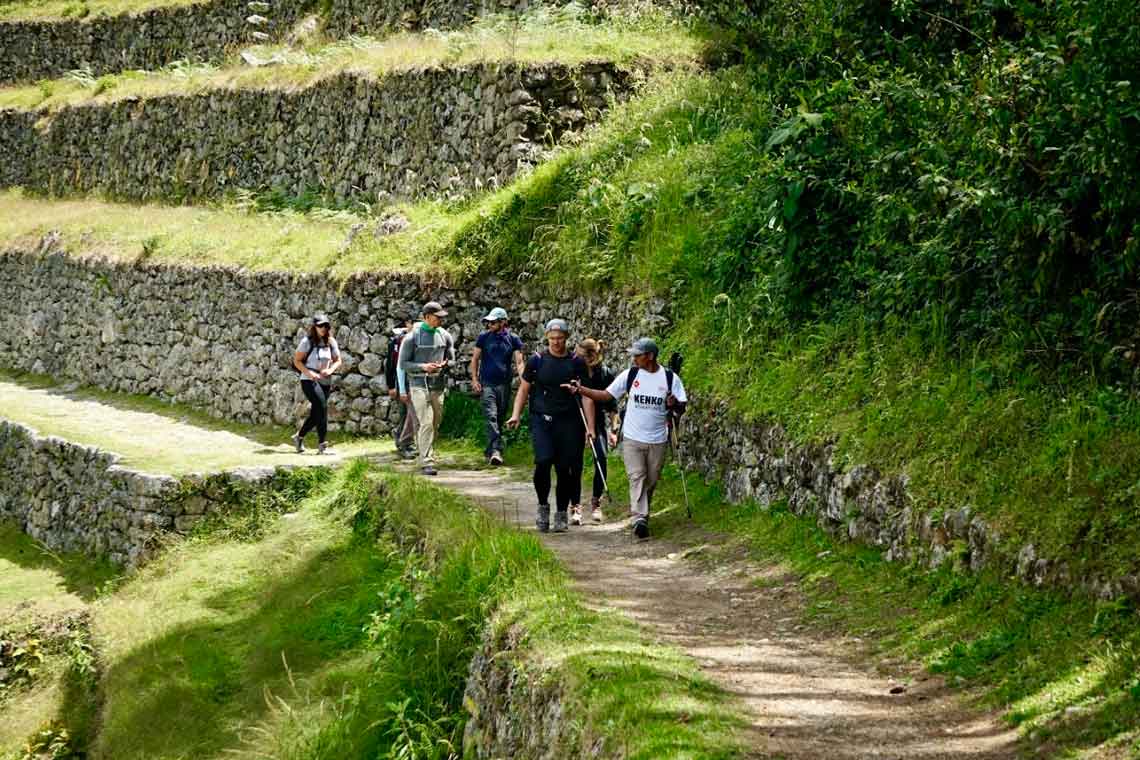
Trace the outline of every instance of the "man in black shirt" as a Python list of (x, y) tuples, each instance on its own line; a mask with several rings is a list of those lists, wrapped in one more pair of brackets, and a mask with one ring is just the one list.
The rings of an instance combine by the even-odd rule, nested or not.
[[(564, 319), (551, 319), (545, 327), (548, 349), (532, 356), (525, 367), (514, 403), (513, 414), (507, 424), (510, 429), (518, 428), (524, 405), (530, 400), (530, 427), (535, 461), (534, 482), (538, 503), (536, 526), (541, 533), (551, 529), (549, 499), (552, 466), (557, 473), (556, 504), (553, 532), (566, 532), (568, 523), (567, 507), (580, 485), (583, 466), (583, 452), (587, 435), (578, 406), (578, 398), (561, 386), (585, 379), (588, 373), (584, 359), (568, 352), (567, 343), (569, 328)], [(585, 418), (592, 423), (595, 418), (592, 401), (584, 398)]]

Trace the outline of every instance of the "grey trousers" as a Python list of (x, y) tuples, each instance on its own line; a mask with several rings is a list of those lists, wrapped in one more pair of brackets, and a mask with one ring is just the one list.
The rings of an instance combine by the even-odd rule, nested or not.
[(413, 406), (414, 413), (419, 425), (416, 436), (418, 449), (419, 463), (424, 466), (434, 464), (435, 458), (434, 445), (443, 415), (443, 403), (445, 395), (445, 391), (436, 391), (421, 387), (413, 387), (410, 394)]
[(651, 444), (628, 439), (622, 442), (622, 454), (628, 477), (630, 492), (630, 514), (635, 518), (641, 517), (648, 518), (651, 502), (664, 462), (667, 443)]
[(509, 416), (508, 411), (508, 405), (510, 401), (510, 384), (484, 385), (481, 392), (480, 401), (485, 418), (488, 443), (484, 451), (484, 456), (489, 456), (496, 451), (501, 453), (503, 449), (502, 432), (506, 420)]
[(400, 406), (398, 421), (394, 428), (394, 441), (398, 450), (404, 450), (412, 447), (415, 443), (418, 426), (414, 409), (410, 397), (407, 403), (397, 400)]

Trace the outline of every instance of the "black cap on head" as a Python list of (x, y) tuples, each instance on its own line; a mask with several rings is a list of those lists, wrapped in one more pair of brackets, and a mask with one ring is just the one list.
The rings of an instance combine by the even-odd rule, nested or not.
[(636, 340), (628, 350), (629, 355), (634, 356), (648, 354), (656, 358), (659, 353), (659, 349), (657, 345), (652, 339), (646, 338), (641, 338)]

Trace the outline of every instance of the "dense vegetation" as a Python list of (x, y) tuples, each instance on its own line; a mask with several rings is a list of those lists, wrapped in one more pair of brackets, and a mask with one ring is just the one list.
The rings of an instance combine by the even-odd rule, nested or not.
[(472, 271), (515, 271), (529, 277), (668, 295), (678, 315), (670, 342), (690, 352), (691, 382), (701, 391), (729, 397), (744, 415), (778, 421), (802, 438), (837, 440), (840, 462), (862, 461), (910, 474), (921, 506), (935, 509), (972, 503), (1015, 539), (1025, 539), (1089, 572), (1116, 575), (1136, 568), (1133, 548), (1140, 539), (1137, 341), (1138, 190), (1130, 175), (1139, 163), (1140, 127), (1136, 97), (1140, 10), (1129, 2), (936, 2), (923, 4), (805, 0), (713, 8), (734, 31), (714, 38), (711, 58), (729, 65), (708, 76), (673, 76), (612, 118), (588, 140), (488, 202), (458, 236), (457, 249)]

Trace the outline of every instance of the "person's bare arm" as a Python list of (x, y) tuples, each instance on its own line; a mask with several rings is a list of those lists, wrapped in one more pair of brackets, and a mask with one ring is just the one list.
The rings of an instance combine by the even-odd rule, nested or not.
[(481, 393), (482, 387), (478, 377), (479, 364), (481, 360), (482, 348), (476, 347), (473, 352), (469, 367), (470, 375), (472, 383), (472, 388), (475, 393)]
[(516, 372), (517, 376), (521, 378), (525, 369), (525, 362), (522, 350), (516, 350), (514, 353)]
[(582, 405), (586, 421), (588, 440), (591, 446), (596, 434), (595, 426), (596, 422), (595, 409), (595, 404), (593, 400), (587, 396), (582, 396)]
[(507, 427), (511, 429), (519, 428), (522, 411), (528, 399), (531, 387), (531, 383), (523, 379), (520, 383), (515, 399), (512, 416), (506, 423)]
[(323, 377), (328, 377), (334, 374), (342, 365), (342, 355), (338, 347), (334, 358), (328, 367), (322, 369), (320, 375)]

